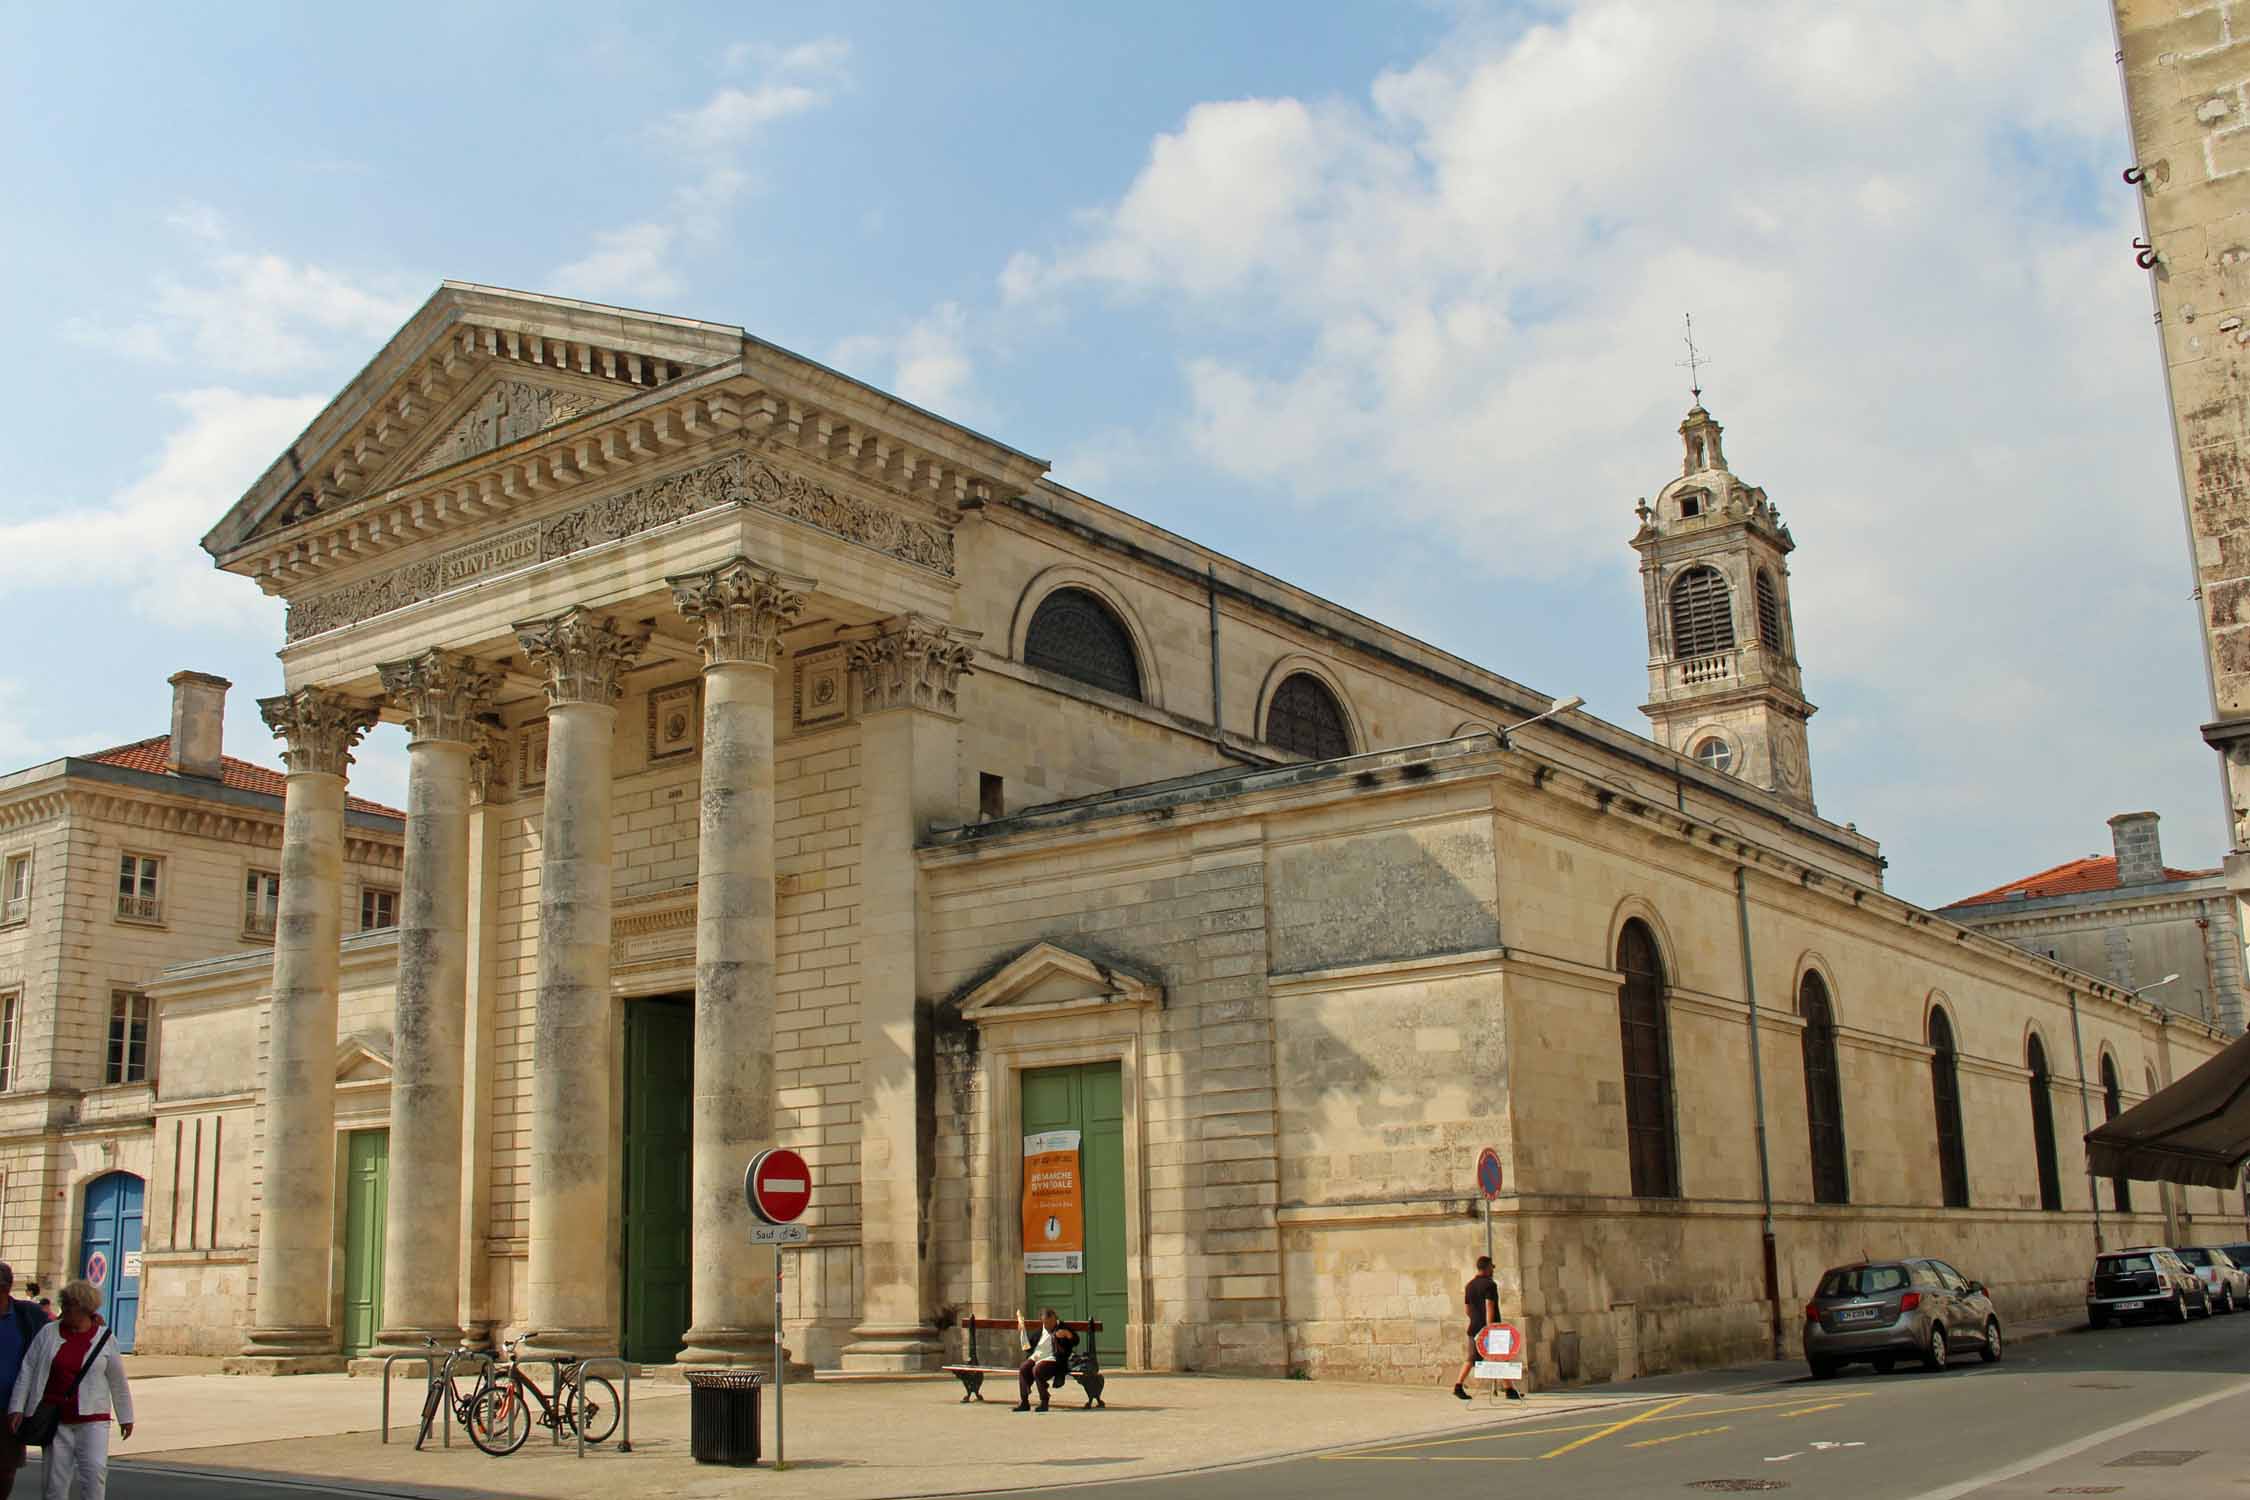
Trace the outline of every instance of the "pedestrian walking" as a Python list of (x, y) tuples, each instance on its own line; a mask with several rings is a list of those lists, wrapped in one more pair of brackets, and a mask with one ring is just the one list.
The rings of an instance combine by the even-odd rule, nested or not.
[(1053, 1307), (1042, 1310), (1039, 1335), (1035, 1342), (1025, 1333), (1022, 1313), (1017, 1314), (1019, 1334), (1026, 1357), (1019, 1367), (1019, 1402), (1012, 1410), (1018, 1412), (1031, 1411), (1030, 1396), (1035, 1382), (1039, 1397), (1038, 1412), (1049, 1411), (1049, 1386), (1063, 1383), (1075, 1337), (1069, 1330), (1061, 1327), (1058, 1314)]
[[(13, 1268), (0, 1261), (0, 1389), (12, 1393), (27, 1350), (47, 1320), (33, 1303), (13, 1297)], [(26, 1446), (12, 1430), (0, 1434), (0, 1500), (7, 1500), (26, 1457)]]
[[(1475, 1263), (1475, 1274), (1464, 1288), (1464, 1302), (1468, 1320), (1468, 1356), (1452, 1388), (1452, 1394), (1465, 1401), (1472, 1399), (1464, 1386), (1479, 1357), (1477, 1337), (1486, 1326), (1500, 1321), (1497, 1287), (1492, 1275), (1494, 1264), (1490, 1256), (1478, 1256)], [(1506, 1398), (1510, 1400), (1524, 1399), (1512, 1380), (1502, 1381)]]
[[(60, 1289), (61, 1316), (40, 1329), (30, 1343), (9, 1401), (9, 1430), (21, 1439), (45, 1447), (44, 1500), (104, 1499), (111, 1421), (117, 1420), (122, 1438), (130, 1440), (134, 1430), (133, 1410), (127, 1378), (109, 1328), (98, 1315), (103, 1300), (100, 1290), (84, 1280), (72, 1280)], [(52, 1408), (52, 1427), (41, 1443), (39, 1430), (50, 1422), (47, 1408)]]

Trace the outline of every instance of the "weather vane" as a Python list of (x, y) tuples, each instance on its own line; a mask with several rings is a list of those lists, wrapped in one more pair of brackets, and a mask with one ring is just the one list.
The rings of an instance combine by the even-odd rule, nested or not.
[(1700, 366), (1714, 362), (1699, 353), (1693, 337), (1692, 314), (1685, 314), (1685, 341), (1688, 352), (1688, 359), (1676, 363), (1678, 367), (1689, 369), (1691, 374), (1691, 391), (1696, 404), (1700, 405), (1702, 392), (1700, 384)]

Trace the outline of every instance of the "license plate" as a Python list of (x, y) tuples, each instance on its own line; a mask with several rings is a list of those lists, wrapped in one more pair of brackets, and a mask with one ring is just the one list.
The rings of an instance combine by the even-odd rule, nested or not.
[(1838, 1323), (1868, 1323), (1876, 1321), (1880, 1315), (1880, 1310), (1871, 1308), (1842, 1309), (1834, 1315)]
[(2142, 1310), (2146, 1304), (2141, 1300), (2132, 1300), (2116, 1303), (2115, 1310), (2121, 1312), (2129, 1312)]

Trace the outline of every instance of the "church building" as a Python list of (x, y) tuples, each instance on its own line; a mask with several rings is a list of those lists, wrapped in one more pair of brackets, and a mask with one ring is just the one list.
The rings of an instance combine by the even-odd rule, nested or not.
[[(1042, 461), (728, 326), (447, 282), (208, 534), (216, 564), (288, 601), (283, 694), (260, 702), (289, 766), (273, 948), (175, 966), (150, 989), (169, 1048), (154, 1108), (249, 1140), (249, 1168), (207, 1188), (232, 1239), (194, 1268), (150, 1254), (140, 1347), (229, 1351), (245, 1371), (309, 1370), (438, 1338), (538, 1329), (540, 1345), (676, 1365), (769, 1360), (772, 1262), (751, 1246), (742, 1170), (769, 1143), (799, 1149), (813, 1168), (809, 1242), (790, 1252), (786, 1330), (795, 1359), (850, 1371), (930, 1369), (960, 1347), (959, 1320), (1045, 1304), (1101, 1320), (1103, 1358), (1142, 1367), (1425, 1381), (1459, 1353), (1459, 1287), (1489, 1234), (1539, 1382), (1582, 1380), (1795, 1349), (1796, 1312), (1823, 1266), (1872, 1252), (1943, 1255), (2024, 1315), (2073, 1304), (2097, 1242), (2239, 1236), (2241, 1197), (2207, 1189), (2096, 1198), (2079, 1142), (2097, 1058), (2163, 1083), (2219, 1048), (2212, 1028), (1887, 895), (1877, 843), (1815, 811), (1784, 525), (1765, 493), (1735, 477), (1700, 403), (1680, 426), (1681, 470), (1639, 512), (1653, 738), (1611, 725), (1052, 482)], [(380, 717), (412, 736), (397, 932), (340, 940), (343, 812), (353, 744)], [(168, 1250), (181, 1187), (156, 1165), (148, 1243)], [(1486, 1146), (1503, 1167), (1488, 1221), (1472, 1172)]]

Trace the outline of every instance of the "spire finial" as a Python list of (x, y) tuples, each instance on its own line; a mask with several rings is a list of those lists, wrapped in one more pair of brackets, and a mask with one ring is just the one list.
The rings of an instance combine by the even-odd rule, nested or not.
[(1713, 362), (1706, 356), (1702, 356), (1698, 350), (1693, 337), (1692, 314), (1685, 314), (1685, 342), (1688, 353), (1688, 359), (1677, 363), (1678, 367), (1689, 369), (1691, 374), (1691, 393), (1697, 406), (1701, 405), (1700, 366)]

